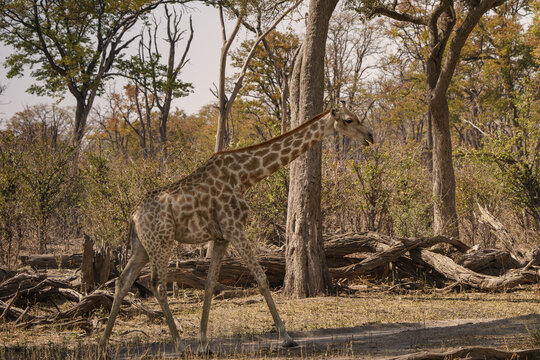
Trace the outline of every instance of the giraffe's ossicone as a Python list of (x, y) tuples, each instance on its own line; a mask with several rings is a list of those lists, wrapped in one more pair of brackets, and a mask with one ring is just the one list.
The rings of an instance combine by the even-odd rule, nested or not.
[(132, 243), (132, 255), (126, 267), (117, 280), (114, 300), (106, 328), (100, 342), (101, 347), (105, 348), (111, 333), (122, 300), (145, 264), (151, 262), (151, 288), (162, 309), (175, 344), (180, 345), (179, 334), (167, 301), (166, 284), (167, 267), (175, 242), (195, 244), (213, 241), (214, 247), (205, 288), (205, 295), (200, 327), (200, 346), (204, 351), (207, 347), (207, 326), (211, 300), (219, 273), (220, 263), (230, 242), (257, 280), (260, 290), (266, 301), (284, 346), (297, 345), (288, 334), (274, 304), (265, 273), (255, 258), (251, 242), (247, 239), (244, 229), (250, 209), (243, 197), (244, 192), (251, 186), (292, 161), (335, 130), (366, 145), (373, 142), (372, 134), (349, 109), (344, 106), (338, 109), (323, 112), (295, 129), (261, 144), (230, 151), (216, 153), (203, 165), (189, 176), (177, 182), (150, 192), (139, 202), (131, 214), (129, 235)]

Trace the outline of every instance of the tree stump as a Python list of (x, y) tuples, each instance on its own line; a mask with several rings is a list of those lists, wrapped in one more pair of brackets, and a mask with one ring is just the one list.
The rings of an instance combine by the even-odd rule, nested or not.
[(93, 263), (94, 254), (93, 249), (93, 242), (89, 236), (85, 234), (84, 236), (82, 261), (81, 268), (81, 291), (86, 294), (91, 292), (93, 288), (95, 279)]
[(103, 245), (95, 252), (93, 248), (94, 242), (88, 235), (84, 235), (83, 251), (81, 269), (81, 292), (88, 294), (97, 286), (107, 282), (108, 279), (111, 272), (111, 251), (107, 245)]

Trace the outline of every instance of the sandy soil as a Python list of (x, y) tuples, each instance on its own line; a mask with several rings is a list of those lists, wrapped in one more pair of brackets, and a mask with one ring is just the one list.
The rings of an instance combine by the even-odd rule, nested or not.
[[(452, 349), (467, 346), (487, 346), (505, 350), (514, 350), (534, 347), (526, 328), (538, 327), (540, 323), (540, 313), (511, 318), (429, 321), (418, 323), (372, 324), (346, 328), (322, 329), (311, 331), (292, 332), (291, 334), (298, 343), (298, 347), (287, 349), (280, 348), (276, 332), (247, 337), (234, 337), (211, 339), (212, 357), (243, 358), (261, 357), (266, 358), (308, 357), (325, 358), (385, 359), (426, 350), (443, 352)], [(197, 344), (196, 339), (186, 340), (187, 349), (183, 352), (177, 352), (171, 344), (150, 344), (146, 346), (125, 348), (115, 355), (119, 358), (128, 359), (138, 355), (157, 355), (161, 358), (193, 357)], [(540, 347), (536, 354), (532, 357), (540, 360)]]

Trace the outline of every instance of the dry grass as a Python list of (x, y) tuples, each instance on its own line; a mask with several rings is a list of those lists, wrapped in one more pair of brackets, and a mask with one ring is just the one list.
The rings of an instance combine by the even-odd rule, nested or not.
[[(290, 331), (307, 331), (330, 328), (346, 328), (369, 324), (410, 323), (424, 324), (429, 321), (463, 319), (500, 319), (540, 313), (539, 287), (535, 286), (524, 290), (505, 293), (482, 293), (472, 292), (444, 295), (420, 293), (411, 293), (400, 295), (371, 291), (365, 289), (353, 295), (333, 296), (293, 300), (284, 298), (278, 293), (273, 294), (280, 313)], [(16, 328), (9, 324), (2, 324), (0, 328), (0, 345), (5, 349), (0, 351), (0, 358), (12, 357), (41, 359), (57, 357), (53, 354), (63, 354), (62, 358), (93, 358), (96, 354), (87, 345), (94, 345), (100, 332), (88, 335), (82, 330), (63, 330), (53, 326), (42, 326), (26, 330)], [(260, 294), (244, 298), (223, 300), (214, 300), (210, 316), (209, 331), (210, 339), (254, 336), (275, 331), (270, 314)], [(168, 328), (162, 319), (151, 321), (144, 315), (130, 316), (122, 315), (117, 320), (111, 340), (112, 346), (119, 346), (169, 342)], [(169, 298), (172, 310), (180, 326), (184, 339), (197, 337), (203, 295), (201, 291), (185, 290), (180, 298)], [(468, 345), (479, 341), (473, 333), (456, 338), (454, 344), (441, 344), (441, 346)], [(523, 336), (508, 340), (508, 346), (522, 346), (526, 340)], [(154, 298), (143, 301), (146, 307), (155, 309), (159, 308)], [(333, 350), (344, 357), (348, 351), (342, 343)], [(97, 318), (107, 317), (107, 313), (99, 312), (92, 315)], [(244, 357), (240, 352), (234, 357)], [(532, 336), (530, 342), (533, 346)]]

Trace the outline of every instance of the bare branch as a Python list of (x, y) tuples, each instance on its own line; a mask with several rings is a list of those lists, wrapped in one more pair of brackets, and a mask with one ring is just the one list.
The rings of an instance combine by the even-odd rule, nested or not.
[[(242, 86), (243, 79), (247, 70), (247, 68), (251, 59), (254, 55), (258, 45), (285, 17), (301, 3), (301, 0), (297, 0), (294, 4), (279, 17), (264, 33), (260, 34), (254, 43), (248, 55), (245, 60), (242, 68), (240, 72), (240, 75), (236, 82), (235, 86), (230, 96), (229, 100), (229, 104), (233, 103), (238, 93)], [(228, 105), (227, 108), (227, 117), (232, 107), (232, 106)]]
[(192, 22), (192, 18), (190, 15), (190, 36), (188, 40), (182, 56), (180, 61), (174, 71), (175, 76), (179, 73), (181, 69), (185, 66), (188, 61), (189, 60), (186, 60), (187, 55), (190, 49), (191, 44), (193, 39), (194, 31)]
[[(224, 19), (223, 10), (222, 1), (220, 1), (218, 2), (219, 6), (219, 11), (220, 21), (222, 33), (222, 41), (224, 44), (227, 40), (225, 24)], [(239, 18), (240, 20), (240, 16), (236, 16)]]
[(386, 16), (391, 18), (395, 20), (409, 22), (414, 24), (423, 25), (427, 25), (427, 20), (423, 17), (419, 17), (403, 13), (400, 13), (392, 9), (385, 7), (376, 7), (371, 10), (372, 15), (378, 14)]
[(445, 95), (449, 85), (459, 58), (462, 49), (469, 35), (480, 19), (487, 11), (500, 4), (500, 0), (481, 0), (478, 5), (471, 9), (459, 27), (455, 32), (455, 34), (450, 43), (446, 57), (435, 90), (435, 94)]

